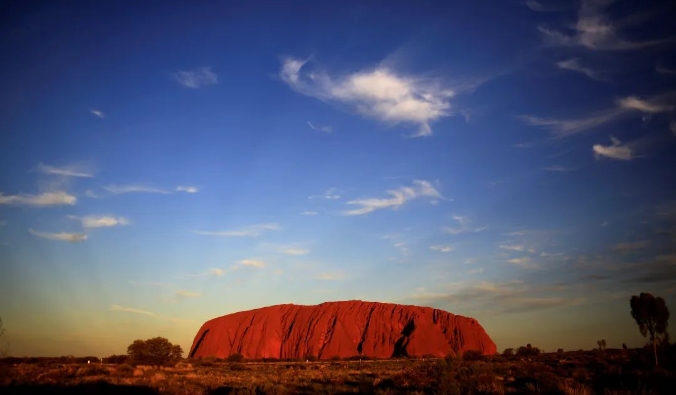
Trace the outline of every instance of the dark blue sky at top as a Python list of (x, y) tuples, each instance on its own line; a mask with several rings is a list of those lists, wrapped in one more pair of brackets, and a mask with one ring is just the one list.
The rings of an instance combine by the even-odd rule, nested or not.
[[(626, 319), (626, 303), (632, 292), (651, 291), (673, 298), (676, 255), (676, 55), (675, 7), (668, 2), (604, 1), (463, 1), (402, 2), (197, 2), (11, 2), (2, 10), (0, 28), (0, 256), (2, 268), (0, 313), (19, 354), (69, 354), (68, 347), (112, 354), (135, 338), (162, 332), (187, 347), (202, 321), (229, 312), (280, 303), (356, 299), (427, 305), (478, 318), (502, 349), (536, 339), (546, 347), (583, 347)], [(553, 334), (561, 321), (526, 330), (513, 323), (535, 321), (557, 312), (571, 320), (570, 328), (590, 337), (561, 340)], [(47, 318), (62, 346), (55, 347), (33, 323)], [(98, 325), (85, 335), (74, 330), (73, 317), (85, 317)], [(632, 326), (609, 341), (642, 341)], [(121, 335), (109, 335), (111, 324)]]

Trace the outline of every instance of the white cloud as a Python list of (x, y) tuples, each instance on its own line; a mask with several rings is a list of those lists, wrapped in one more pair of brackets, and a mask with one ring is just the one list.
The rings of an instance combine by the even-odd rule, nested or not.
[(217, 268), (212, 268), (211, 270), (210, 268), (209, 274), (213, 275), (214, 276), (223, 276), (225, 272), (223, 269)]
[(27, 230), (35, 236), (51, 240), (55, 240), (71, 242), (75, 243), (76, 242), (80, 242), (84, 241), (89, 237), (85, 234), (81, 233), (68, 233), (64, 232), (58, 233), (52, 233), (42, 232), (36, 231), (32, 229)]
[(51, 166), (40, 163), (37, 168), (37, 170), (45, 174), (50, 175), (55, 175), (69, 177), (77, 177), (90, 178), (94, 177), (93, 171), (87, 168), (83, 165), (75, 165), (60, 167)]
[(347, 204), (360, 206), (362, 207), (356, 209), (345, 211), (343, 215), (363, 215), (377, 210), (390, 208), (397, 209), (404, 205), (408, 201), (424, 197), (429, 198), (434, 200), (439, 199), (444, 199), (440, 193), (432, 185), (429, 181), (421, 180), (414, 180), (412, 187), (401, 187), (397, 189), (385, 191), (391, 198), (384, 198), (380, 199), (376, 198), (354, 200), (347, 202)]
[(336, 82), (325, 73), (313, 73), (301, 74), (301, 70), (309, 60), (301, 60), (287, 57), (282, 60), (282, 65), (279, 75), (281, 79), (297, 92), (323, 100), (339, 102), (350, 106), (363, 115), (393, 125), (402, 123), (418, 125), (418, 130), (413, 136), (418, 137), (433, 135), (429, 124), (442, 117), (451, 115), (449, 99), (453, 96), (453, 91), (441, 89), (438, 84), (418, 78), (399, 75), (387, 68), (383, 67), (355, 72), (348, 75)]
[(101, 197), (92, 190), (86, 190), (85, 192), (85, 196), (91, 198), (99, 198)]
[(508, 245), (502, 244), (504, 245), (499, 245), (499, 248), (508, 250), (517, 251), (524, 251), (526, 250), (525, 246), (521, 245)]
[(478, 233), (488, 228), (484, 227), (475, 228), (471, 226), (472, 221), (468, 218), (463, 216), (454, 215), (452, 219), (459, 224), (459, 227), (450, 227), (448, 226), (442, 227), (442, 231), (449, 234), (456, 235), (464, 233)]
[(629, 97), (623, 98), (618, 100), (618, 104), (621, 108), (629, 110), (636, 110), (644, 113), (651, 114), (669, 112), (675, 109), (673, 105), (663, 104), (648, 101), (638, 98), (634, 96)]
[(262, 233), (269, 230), (279, 230), (280, 228), (279, 224), (275, 223), (266, 223), (262, 224), (258, 224), (235, 230), (219, 231), (192, 231), (193, 233), (203, 235), (219, 236), (226, 237), (257, 237)]
[(528, 257), (520, 257), (522, 258), (517, 258), (509, 259), (507, 262), (511, 264), (525, 268), (533, 268), (537, 267), (535, 264), (531, 263), (531, 259)]
[(284, 255), (290, 255), (294, 256), (305, 255), (309, 253), (310, 251), (306, 249), (298, 248), (288, 248), (283, 250)]
[(302, 215), (311, 216), (318, 215), (318, 212), (314, 211), (304, 211), (299, 214)]
[(576, 58), (573, 58), (558, 62), (557, 61), (557, 66), (562, 69), (572, 71), (583, 74), (592, 79), (601, 81), (604, 80), (601, 75), (597, 72), (587, 67), (582, 66), (580, 63), (580, 59)]
[(322, 132), (329, 134), (333, 132), (333, 128), (330, 126), (316, 126), (312, 123), (309, 121), (307, 121), (308, 126), (313, 130), (321, 131)]
[(95, 109), (91, 108), (93, 109), (89, 109), (89, 112), (94, 115), (100, 118), (105, 118), (105, 116), (101, 110)]
[(538, 28), (550, 45), (567, 46), (581, 46), (591, 50), (610, 51), (636, 50), (650, 46), (667, 42), (668, 40), (634, 41), (625, 40), (619, 33), (618, 28), (619, 24), (609, 18), (605, 11), (606, 6), (614, 0), (583, 0), (578, 11), (578, 19), (575, 25), (572, 27), (575, 32), (571, 35), (541, 26)]
[(199, 189), (197, 187), (191, 186), (178, 186), (177, 188), (176, 186), (176, 191), (190, 193), (195, 193), (199, 192)]
[(210, 67), (203, 67), (188, 71), (178, 71), (173, 74), (174, 78), (183, 86), (187, 88), (199, 88), (205, 86), (217, 84), (218, 80), (218, 77), (216, 73), (212, 72)]
[(159, 188), (149, 186), (141, 185), (114, 185), (109, 185), (101, 187), (108, 192), (114, 194), (140, 193), (148, 193), (165, 194), (169, 194), (170, 192), (166, 190)]
[(111, 305), (111, 310), (114, 311), (123, 312), (127, 312), (137, 314), (146, 315), (152, 317), (157, 318), (157, 315), (155, 313), (138, 309), (134, 308), (123, 307), (119, 305), (115, 304)]
[(24, 194), (20, 195), (5, 195), (0, 191), (0, 204), (17, 205), (23, 205), (41, 207), (60, 205), (74, 205), (78, 201), (76, 197), (65, 192), (61, 191), (55, 191), (51, 192), (46, 192), (36, 195), (28, 195)]
[(466, 274), (470, 275), (483, 273), (484, 269), (482, 268), (476, 268), (478, 269), (473, 269), (466, 272)]
[(319, 195), (313, 195), (308, 197), (308, 199), (325, 198), (323, 199), (332, 200), (336, 200), (341, 198), (341, 196), (338, 189), (334, 187), (327, 189), (323, 194)]
[(265, 264), (263, 261), (254, 259), (244, 259), (237, 262), (239, 265), (255, 267), (261, 268), (265, 266)]
[(183, 290), (179, 290), (177, 291), (176, 292), (176, 296), (180, 298), (194, 298), (199, 297), (202, 295), (199, 293)]
[(596, 160), (603, 156), (614, 159), (628, 161), (633, 159), (632, 151), (629, 147), (625, 145), (621, 145), (621, 141), (616, 138), (611, 136), (612, 145), (606, 146), (600, 144), (596, 144), (592, 147)]
[(433, 250), (445, 253), (450, 252), (454, 250), (454, 247), (449, 245), (435, 245), (428, 247), (432, 250)]
[(83, 228), (92, 228), (109, 227), (129, 225), (131, 223), (127, 218), (123, 217), (107, 216), (103, 215), (97, 216), (90, 215), (90, 216), (79, 217), (75, 216), (69, 216), (69, 218), (79, 220)]

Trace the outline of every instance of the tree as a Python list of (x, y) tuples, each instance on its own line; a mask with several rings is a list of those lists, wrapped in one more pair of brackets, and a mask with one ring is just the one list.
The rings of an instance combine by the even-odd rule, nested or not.
[[(0, 346), (0, 357), (6, 357), (8, 354), (9, 344), (4, 345), (6, 346)], [(3, 327), (3, 322), (1, 316), (0, 318), (0, 338), (2, 337), (5, 332), (5, 330)]]
[(128, 346), (127, 352), (133, 362), (152, 365), (165, 365), (178, 360), (182, 357), (183, 351), (180, 345), (174, 345), (165, 338), (161, 337), (157, 337), (146, 340), (136, 340)]
[(640, 333), (645, 337), (649, 334), (649, 340), (652, 342), (656, 366), (658, 366), (657, 345), (658, 341), (662, 341), (667, 334), (668, 321), (670, 313), (663, 298), (659, 297), (655, 297), (649, 293), (640, 293), (640, 296), (633, 295), (630, 300), (631, 311), (631, 315), (639, 326)]
[(598, 341), (597, 340), (598, 347), (599, 345), (599, 350), (605, 350), (606, 346), (606, 342), (605, 339), (603, 339)]

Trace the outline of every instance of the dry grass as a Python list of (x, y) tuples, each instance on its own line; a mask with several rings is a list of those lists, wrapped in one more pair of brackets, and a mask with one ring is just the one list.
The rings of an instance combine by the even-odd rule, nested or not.
[[(627, 354), (598, 353), (545, 354), (535, 358), (497, 357), (472, 358), (468, 360), (453, 358), (432, 360), (344, 361), (297, 363), (286, 362), (266, 363), (210, 361), (206, 364), (185, 364), (169, 368), (155, 368), (147, 366), (113, 365), (108, 366), (24, 364), (9, 366), (6, 373), (0, 379), (0, 392), (9, 394), (27, 384), (58, 385), (73, 388), (85, 385), (99, 385), (103, 382), (116, 386), (141, 386), (155, 394), (215, 395), (220, 394), (381, 394), (385, 395), (402, 394), (508, 394), (611, 395), (672, 393), (668, 390), (676, 387), (674, 370), (656, 369)], [(116, 387), (100, 387), (95, 393), (123, 393), (110, 391)], [(133, 387), (120, 387), (124, 390)]]

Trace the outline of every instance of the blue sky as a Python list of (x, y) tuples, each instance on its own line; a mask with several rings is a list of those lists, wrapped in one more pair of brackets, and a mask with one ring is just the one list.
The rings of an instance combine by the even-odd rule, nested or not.
[(501, 349), (532, 343), (546, 350), (592, 348), (603, 337), (611, 348), (644, 343), (629, 314), (629, 298), (645, 290), (674, 301), (676, 266), (676, 156), (676, 35), (672, 23), (676, 7), (663, 1), (639, 8), (629, 0), (540, 1), (480, 1), (432, 2), (297, 2), (285, 8), (270, 2), (212, 2), (196, 6), (184, 2), (110, 3), (30, 6), (18, 3), (3, 11), (0, 110), (0, 309), (12, 355), (106, 355), (123, 352), (134, 339), (163, 335), (187, 350), (202, 322), (227, 313), (282, 303), (308, 304), (355, 299), (431, 306), (477, 318)]

